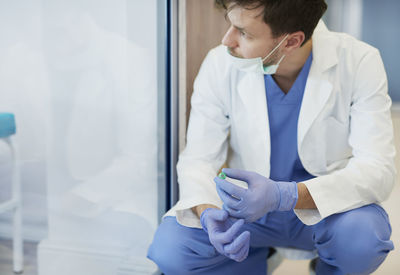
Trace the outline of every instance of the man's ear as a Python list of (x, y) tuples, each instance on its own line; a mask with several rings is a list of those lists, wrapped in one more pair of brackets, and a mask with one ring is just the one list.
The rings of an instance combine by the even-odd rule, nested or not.
[(300, 31), (292, 33), (288, 36), (286, 43), (285, 50), (285, 52), (288, 54), (297, 49), (301, 47), (305, 39), (305, 35), (304, 32)]

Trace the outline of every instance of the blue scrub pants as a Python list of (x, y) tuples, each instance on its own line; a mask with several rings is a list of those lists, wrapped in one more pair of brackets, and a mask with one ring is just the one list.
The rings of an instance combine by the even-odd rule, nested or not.
[(267, 258), (270, 247), (292, 247), (307, 250), (313, 250), (317, 249), (319, 257), (316, 267), (316, 274), (368, 274), (375, 271), (394, 247), (390, 240), (391, 228), (388, 217), (384, 209), (374, 203), (360, 208), (329, 216), (317, 224), (310, 226), (304, 225), (296, 216), (293, 211), (283, 212), (271, 212), (255, 222), (243, 225), (243, 229), (251, 232), (249, 255), (247, 259), (239, 263), (219, 254), (209, 241), (208, 234), (201, 229), (186, 227), (178, 224), (175, 217), (165, 217), (156, 232), (148, 253), (148, 258), (154, 261), (166, 275), (211, 274), (240, 274), (265, 275), (267, 268)]

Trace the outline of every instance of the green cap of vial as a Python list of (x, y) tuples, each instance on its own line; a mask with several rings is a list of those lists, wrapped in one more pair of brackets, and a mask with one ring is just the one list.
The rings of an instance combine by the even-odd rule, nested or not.
[(226, 179), (226, 174), (223, 172), (222, 172), (217, 176), (222, 179)]

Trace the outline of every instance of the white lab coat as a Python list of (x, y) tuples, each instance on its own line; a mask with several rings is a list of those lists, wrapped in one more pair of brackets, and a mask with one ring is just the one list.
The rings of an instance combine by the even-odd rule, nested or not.
[[(313, 35), (313, 59), (306, 85), (298, 122), (298, 152), (304, 168), (316, 178), (304, 182), (316, 204), (318, 210), (295, 210), (296, 215), (304, 224), (311, 225), (330, 215), (356, 208), (372, 203), (378, 203), (388, 198), (395, 181), (393, 130), (390, 111), (391, 100), (387, 92), (387, 78), (378, 50), (346, 34), (330, 32), (321, 20)], [(201, 204), (211, 204), (221, 207), (222, 203), (217, 194), (213, 178), (227, 159), (229, 167), (254, 171), (266, 177), (270, 175), (270, 136), (264, 78), (262, 74), (240, 72), (233, 68), (229, 61), (225, 46), (219, 46), (209, 52), (195, 81), (192, 107), (187, 136), (187, 146), (180, 156), (177, 167), (180, 197), (178, 202), (165, 216), (176, 216), (179, 223), (189, 227), (201, 227), (198, 217), (191, 211), (192, 207)]]

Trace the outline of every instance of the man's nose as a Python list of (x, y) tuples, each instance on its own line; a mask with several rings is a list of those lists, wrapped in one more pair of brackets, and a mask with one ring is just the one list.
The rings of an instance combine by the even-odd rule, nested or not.
[(225, 34), (221, 42), (224, 45), (230, 48), (234, 48), (238, 46), (236, 38), (235, 39), (234, 28), (232, 27), (231, 26)]

